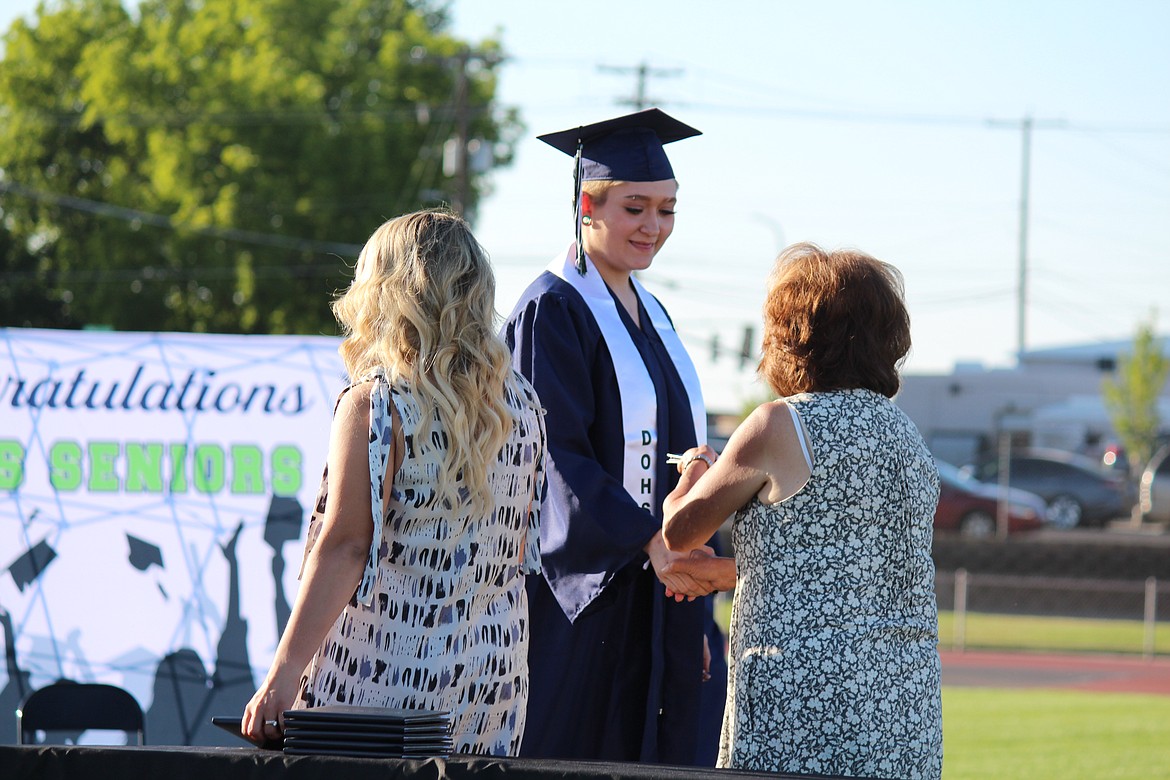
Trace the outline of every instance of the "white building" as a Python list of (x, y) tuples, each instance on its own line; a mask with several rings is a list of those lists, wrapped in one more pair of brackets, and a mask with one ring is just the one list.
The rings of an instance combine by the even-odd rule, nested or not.
[[(1055, 448), (1098, 456), (1105, 445), (1117, 439), (1102, 397), (1102, 380), (1113, 378), (1121, 357), (1132, 350), (1132, 341), (1119, 341), (1023, 352), (1017, 367), (1008, 369), (986, 369), (977, 365), (958, 365), (950, 375), (906, 375), (896, 401), (915, 423), (937, 458), (961, 465), (974, 461), (979, 454), (995, 450), (1003, 435), (1010, 436), (1011, 444)], [(1163, 432), (1170, 432), (1170, 382), (1163, 389), (1159, 407)], [(1170, 337), (1161, 337), (1162, 353), (1170, 353)]]

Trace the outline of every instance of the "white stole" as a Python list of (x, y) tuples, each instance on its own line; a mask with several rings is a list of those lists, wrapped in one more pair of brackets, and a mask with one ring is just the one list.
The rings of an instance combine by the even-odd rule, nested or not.
[[(619, 391), (623, 419), (624, 455), (623, 484), (628, 494), (647, 511), (655, 513), (655, 495), (657, 439), (657, 399), (652, 379), (635, 344), (622, 321), (611, 293), (589, 257), (585, 256), (587, 274), (581, 275), (575, 267), (576, 253), (575, 245), (571, 245), (564, 256), (554, 258), (547, 270), (569, 284), (581, 294), (598, 325), (610, 353), (620, 386)], [(655, 300), (632, 275), (631, 281), (683, 384), (690, 404), (697, 443), (706, 442), (706, 414), (697, 371), (665, 312)]]

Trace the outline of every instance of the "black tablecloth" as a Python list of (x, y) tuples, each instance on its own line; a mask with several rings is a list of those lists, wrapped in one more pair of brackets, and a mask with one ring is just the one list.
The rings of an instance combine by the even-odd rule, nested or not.
[(495, 780), (535, 780), (539, 778), (563, 778), (567, 780), (639, 780), (647, 778), (666, 778), (670, 780), (762, 779), (777, 780), (798, 776), (633, 763), (556, 761), (512, 758), (502, 759), (459, 755), (422, 760), (378, 759), (314, 756), (287, 756), (280, 752), (249, 748), (86, 746), (20, 746), (4, 745), (0, 747), (0, 778), (7, 780), (94, 780), (151, 777), (166, 780), (296, 780), (309, 778), (331, 780)]

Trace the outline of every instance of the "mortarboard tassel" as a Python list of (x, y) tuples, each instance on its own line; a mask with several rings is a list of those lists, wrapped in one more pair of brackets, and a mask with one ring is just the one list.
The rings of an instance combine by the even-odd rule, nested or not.
[(576, 257), (575, 267), (580, 275), (584, 276), (588, 270), (585, 262), (582, 235), (581, 194), (583, 141), (579, 139), (575, 155), (574, 184), (574, 202)]

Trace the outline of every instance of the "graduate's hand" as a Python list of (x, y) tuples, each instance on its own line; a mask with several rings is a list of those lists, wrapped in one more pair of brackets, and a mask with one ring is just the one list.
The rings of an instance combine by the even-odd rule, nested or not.
[(736, 579), (735, 561), (733, 557), (716, 556), (712, 548), (705, 546), (691, 551), (686, 556), (676, 559), (667, 565), (665, 571), (667, 575), (685, 574), (710, 592), (730, 590), (734, 588)]
[(712, 592), (695, 581), (687, 572), (666, 573), (666, 569), (675, 561), (686, 557), (688, 553), (675, 553), (667, 549), (661, 533), (656, 533), (643, 549), (649, 557), (656, 575), (666, 588), (667, 596), (673, 598), (677, 602), (681, 602), (684, 598), (689, 601)]
[[(705, 464), (707, 469), (713, 466), (719, 455), (709, 444), (703, 444), (686, 450), (681, 456), (676, 465), (676, 469), (681, 476), (687, 474), (689, 466), (698, 460)], [(687, 480), (689, 486), (694, 480)], [(702, 476), (700, 471), (695, 477)]]
[[(688, 569), (688, 561), (695, 556), (707, 558), (714, 556), (714, 550), (710, 547), (705, 545), (676, 558), (665, 566), (664, 573), (669, 576), (678, 576), (685, 575), (694, 580), (700, 591), (704, 591), (699, 595), (708, 595), (716, 590), (712, 584), (703, 580), (702, 576), (696, 576), (697, 572)], [(668, 586), (666, 592), (667, 597), (679, 600), (679, 594), (674, 593)]]

